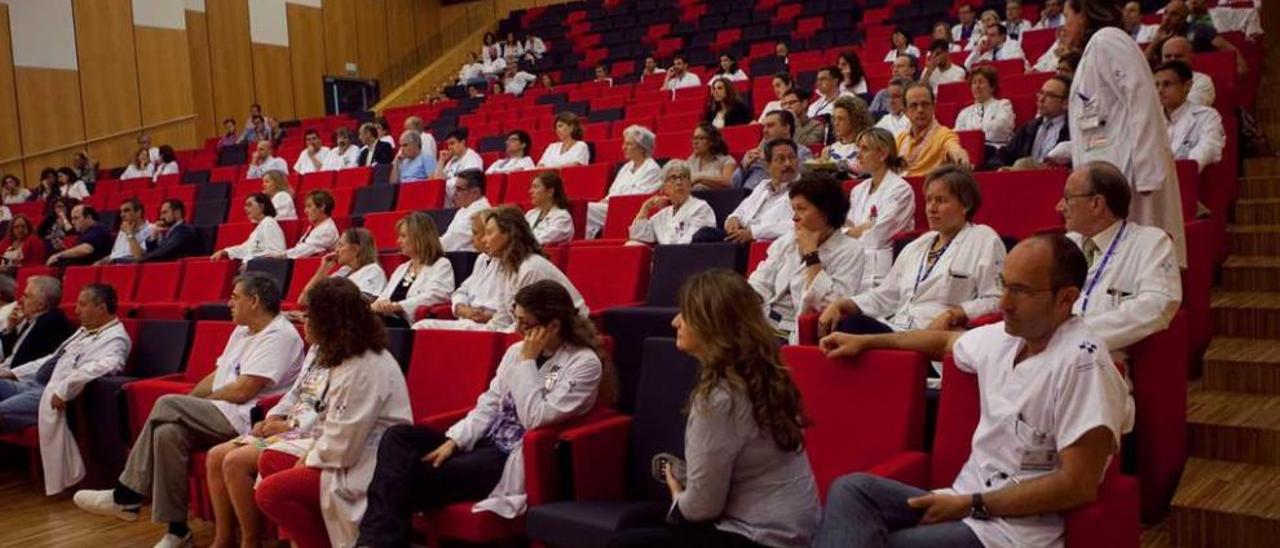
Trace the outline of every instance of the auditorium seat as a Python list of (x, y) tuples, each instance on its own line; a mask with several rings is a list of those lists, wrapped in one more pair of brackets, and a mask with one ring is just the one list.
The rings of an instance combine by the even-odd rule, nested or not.
[(1130, 359), (1128, 374), (1132, 384), (1135, 409), (1134, 435), (1136, 459), (1136, 474), (1141, 485), (1142, 517), (1144, 522), (1156, 522), (1163, 518), (1175, 491), (1187, 456), (1187, 380), (1190, 368), (1191, 337), (1187, 313), (1181, 310), (1174, 318), (1167, 329), (1149, 336), (1129, 349)]
[(74, 320), (75, 316), (74, 310), (81, 290), (86, 286), (90, 284), (98, 283), (102, 267), (94, 265), (86, 265), (84, 266), (68, 266), (62, 274), (62, 294), (59, 306), (68, 317)]
[(185, 319), (188, 312), (195, 306), (206, 303), (225, 303), (231, 294), (232, 281), (237, 272), (238, 262), (225, 260), (215, 261), (200, 259), (190, 259), (181, 263), (183, 271), (181, 278), (183, 282), (178, 293), (173, 301), (156, 301), (138, 305), (136, 317), (147, 319)]
[(293, 260), (291, 273), (284, 293), (285, 297), (281, 308), (285, 310), (295, 310), (301, 308), (299, 301), (303, 290), (308, 282), (314, 275), (321, 265), (322, 257), (316, 256), (297, 259)]
[[(1056, 208), (1061, 198), (1069, 172), (1064, 169), (1045, 169), (1032, 171), (1005, 171), (979, 172), (975, 174), (982, 198), (982, 204), (974, 218), (974, 222), (989, 225), (1001, 235), (1023, 239), (1037, 232), (1062, 226), (1062, 219)], [(923, 199), (917, 201), (918, 212), (924, 212)], [(917, 228), (928, 228), (927, 219), (925, 224), (917, 224)]]
[(612, 307), (637, 305), (643, 302), (648, 282), (652, 251), (646, 246), (588, 246), (570, 245), (568, 252), (568, 265), (565, 274), (582, 295), (593, 316), (598, 316), (605, 310)]
[(145, 263), (140, 267), (137, 286), (146, 288), (146, 291), (137, 291), (132, 299), (120, 298), (118, 309), (121, 316), (129, 315), (141, 305), (156, 303), (171, 302), (175, 300), (183, 278), (183, 262), (169, 262)]
[(336, 171), (333, 187), (340, 188), (354, 188), (363, 187), (371, 183), (374, 168), (370, 167), (355, 167)]
[(642, 206), (653, 194), (642, 194), (640, 195), (623, 195), (611, 197), (608, 203), (608, 208), (604, 225), (599, 236), (603, 240), (625, 240), (629, 238), (631, 226)]
[(441, 179), (434, 179), (419, 183), (395, 185), (388, 188), (398, 188), (399, 193), (395, 205), (397, 209), (406, 211), (415, 209), (419, 210), (443, 208), (446, 193), (445, 181)]
[(506, 349), (509, 334), (489, 331), (462, 331), (427, 329), (413, 331), (413, 349), (406, 374), (406, 383), (409, 389), (410, 403), (414, 416), (420, 419), (441, 413), (471, 407), (486, 388)]
[(216, 368), (216, 359), (222, 352), (235, 326), (232, 322), (201, 321), (195, 323), (189, 355), (181, 372), (158, 376), (124, 385), (129, 412), (129, 417), (132, 437), (136, 437), (142, 428), (156, 400), (167, 394), (187, 394), (199, 382)]
[(133, 263), (129, 264), (115, 264), (102, 266), (100, 271), (99, 282), (113, 287), (117, 294), (117, 303), (122, 302), (132, 301), (141, 269), (139, 264)]

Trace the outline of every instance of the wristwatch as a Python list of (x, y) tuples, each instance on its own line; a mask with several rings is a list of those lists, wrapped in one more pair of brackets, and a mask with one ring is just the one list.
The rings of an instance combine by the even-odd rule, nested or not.
[(806, 266), (812, 266), (821, 264), (820, 257), (818, 251), (812, 251), (814, 252), (807, 253), (802, 256), (802, 260)]
[(970, 514), (971, 518), (979, 520), (987, 520), (991, 517), (983, 500), (981, 493), (974, 493), (972, 496), (972, 500)]

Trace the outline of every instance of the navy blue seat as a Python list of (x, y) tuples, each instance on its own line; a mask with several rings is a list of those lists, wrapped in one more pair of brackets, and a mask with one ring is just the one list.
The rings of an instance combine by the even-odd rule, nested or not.
[(439, 233), (444, 233), (451, 222), (458, 209), (451, 208), (449, 209), (439, 209), (425, 210), (424, 213), (431, 217)]
[(195, 201), (200, 202), (211, 200), (228, 200), (230, 196), (230, 190), (231, 184), (227, 182), (212, 182), (199, 185), (196, 190)]
[(745, 198), (746, 192), (741, 189), (725, 189), (721, 190), (697, 191), (692, 194), (708, 203), (708, 204), (716, 214), (717, 226), (723, 226), (725, 221)]
[(225, 221), (228, 204), (228, 200), (224, 199), (217, 199), (213, 200), (201, 200), (187, 207), (195, 209), (189, 221), (196, 227), (215, 227), (221, 224)]
[(351, 212), (354, 215), (362, 215), (368, 213), (380, 212), (393, 210), (397, 193), (398, 185), (376, 185), (360, 188), (356, 190)]

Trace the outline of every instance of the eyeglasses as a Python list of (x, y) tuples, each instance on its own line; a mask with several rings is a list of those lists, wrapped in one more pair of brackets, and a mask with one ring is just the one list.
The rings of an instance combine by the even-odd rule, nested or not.
[(1036, 91), (1036, 98), (1048, 98), (1061, 100), (1065, 98), (1065, 96), (1060, 94), (1052, 93), (1047, 93), (1043, 91)]
[(917, 110), (922, 110), (933, 106), (933, 102), (912, 102), (905, 105), (909, 109)]
[(996, 279), (997, 287), (1004, 293), (1015, 298), (1024, 298), (1032, 295), (1056, 291), (1053, 287), (1040, 289), (1034, 289), (1028, 286), (1021, 284), (1007, 284), (1002, 275), (998, 274)]
[(1070, 194), (1064, 192), (1062, 199), (1065, 203), (1071, 199), (1075, 198), (1079, 198), (1090, 197), (1098, 195), (1096, 192), (1083, 193), (1079, 194)]

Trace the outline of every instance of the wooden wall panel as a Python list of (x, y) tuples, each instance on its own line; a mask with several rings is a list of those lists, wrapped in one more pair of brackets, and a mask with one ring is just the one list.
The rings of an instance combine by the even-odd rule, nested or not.
[[(21, 145), (20, 132), (14, 129), (20, 128), (16, 98), (13, 59), (12, 52), (8, 8), (7, 4), (0, 4), (0, 127), (12, 129), (0, 131), (0, 161), (19, 157), (21, 153)], [(21, 163), (0, 165), (0, 172), (7, 173), (15, 169), (21, 170)]]
[(415, 36), (419, 32), (414, 26), (414, 0), (386, 0), (387, 28), (386, 34), (389, 47), (389, 63), (397, 63), (414, 52), (416, 44)]
[[(149, 27), (135, 27), (135, 34), (142, 120), (145, 126), (197, 114), (192, 82), (193, 76), (186, 30), (165, 29)], [(153, 142), (168, 143), (179, 149), (199, 147), (203, 141), (197, 138), (198, 118), (178, 125), (152, 130)]]
[[(75, 142), (82, 141), (85, 137), (78, 72), (69, 70), (16, 67), (14, 71), (16, 93), (20, 123), (21, 137), (25, 154), (32, 154)], [(63, 165), (67, 160), (70, 151), (56, 151), (44, 156), (26, 161), (24, 168), (24, 181), (34, 180), (44, 165)]]
[(301, 118), (324, 116), (324, 98), (323, 79), (325, 72), (325, 52), (324, 19), (322, 10), (294, 4), (286, 4), (289, 32), (292, 75), (292, 87), (296, 117)]
[(415, 12), (416, 44), (421, 45), (427, 43), (433, 35), (437, 34), (440, 23), (440, 4), (439, 0), (417, 0), (414, 4)]
[(73, 0), (77, 54), (79, 63), (80, 83), (86, 137), (91, 139), (138, 127), (140, 123), (139, 89), (136, 65), (131, 4), (130, 0)]
[(360, 75), (364, 77), (376, 77), (387, 66), (390, 54), (388, 45), (387, 34), (386, 0), (360, 0), (356, 10), (357, 45)]
[[(255, 92), (253, 51), (250, 45), (248, 0), (206, 0), (207, 32), (209, 40), (210, 68), (215, 120), (229, 117), (242, 120), (250, 104), (254, 103)], [(283, 106), (257, 101), (263, 105), (264, 112), (273, 113)], [(292, 111), (291, 99), (287, 110)]]
[(345, 65), (349, 62), (359, 64), (355, 0), (325, 0), (322, 7), (324, 33), (325, 69), (327, 74), (336, 75), (346, 75)]
[[(262, 105), (265, 114), (280, 121), (294, 119), (293, 80), (289, 47), (251, 43), (253, 62), (253, 79), (255, 95), (254, 101)], [(245, 102), (243, 109), (247, 110), (249, 103)]]
[(195, 123), (196, 134), (202, 143), (204, 138), (213, 136), (221, 132), (220, 119), (216, 118), (213, 95), (207, 20), (205, 13), (191, 10), (186, 10), (185, 15), (187, 46), (191, 78), (193, 108), (197, 117)]

